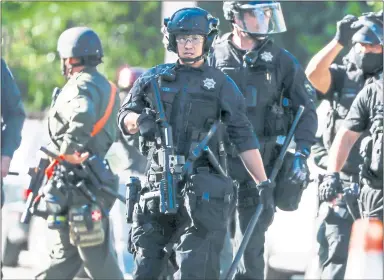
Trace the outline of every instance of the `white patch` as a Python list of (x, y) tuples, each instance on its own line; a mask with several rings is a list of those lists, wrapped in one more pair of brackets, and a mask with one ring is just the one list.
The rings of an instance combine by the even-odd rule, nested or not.
[(272, 52), (268, 52), (264, 51), (260, 56), (262, 57), (260, 58), (266, 62), (271, 61), (272, 61), (273, 57), (274, 56), (270, 53)]
[(207, 78), (204, 80), (203, 81), (204, 85), (203, 86), (209, 90), (210, 89), (214, 89), (216, 83), (213, 79)]

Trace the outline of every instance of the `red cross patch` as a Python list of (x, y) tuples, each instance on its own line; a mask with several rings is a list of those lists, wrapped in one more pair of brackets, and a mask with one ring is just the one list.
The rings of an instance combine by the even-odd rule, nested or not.
[(96, 211), (92, 211), (91, 216), (92, 216), (92, 220), (94, 221), (98, 221), (101, 220), (102, 216), (101, 212), (98, 210), (94, 210)]

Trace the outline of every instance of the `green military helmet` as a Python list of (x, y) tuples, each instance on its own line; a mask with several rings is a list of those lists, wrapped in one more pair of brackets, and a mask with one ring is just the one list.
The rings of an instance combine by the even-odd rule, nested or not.
[(87, 57), (91, 57), (98, 58), (101, 62), (101, 57), (103, 57), (103, 50), (100, 38), (93, 30), (87, 27), (74, 27), (64, 31), (60, 36), (58, 40), (57, 46), (57, 50), (61, 58), (68, 58), (72, 57), (77, 58)]

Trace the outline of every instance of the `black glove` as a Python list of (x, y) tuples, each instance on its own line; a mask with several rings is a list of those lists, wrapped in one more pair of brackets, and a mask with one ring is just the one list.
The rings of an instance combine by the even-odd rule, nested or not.
[(143, 136), (146, 140), (150, 141), (154, 141), (155, 139), (156, 125), (156, 112), (148, 108), (145, 108), (140, 115), (137, 120), (137, 122), (140, 132), (141, 136)]
[(343, 46), (346, 46), (350, 42), (352, 37), (357, 30), (357, 28), (351, 27), (352, 23), (358, 20), (358, 18), (352, 15), (346, 15), (343, 19), (337, 22), (337, 30), (334, 38)]
[(323, 180), (319, 187), (319, 197), (320, 201), (331, 201), (335, 198), (336, 198), (338, 193), (342, 191), (342, 187), (339, 174), (338, 172), (334, 172), (326, 175), (325, 174)]
[(274, 209), (275, 206), (274, 201), (274, 197), (273, 192), (275, 187), (275, 183), (270, 181), (271, 180), (266, 180), (257, 185), (257, 188), (259, 191), (260, 202), (263, 204), (265, 209), (270, 208)]
[(309, 151), (303, 151), (297, 150), (299, 151), (296, 151), (292, 166), (288, 180), (292, 182), (292, 184), (302, 184), (308, 179), (309, 173), (307, 163), (307, 158), (309, 155)]

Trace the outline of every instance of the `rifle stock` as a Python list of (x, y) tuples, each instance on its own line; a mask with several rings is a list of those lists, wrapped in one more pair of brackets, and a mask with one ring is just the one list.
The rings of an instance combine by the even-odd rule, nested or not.
[(31, 180), (29, 185), (26, 191), (27, 191), (28, 195), (24, 211), (23, 212), (20, 219), (20, 222), (24, 224), (29, 224), (32, 215), (31, 210), (35, 201), (36, 200), (37, 200), (39, 190), (41, 187), (43, 183), (45, 176), (45, 171), (48, 166), (50, 162), (49, 159), (45, 158), (41, 158), (37, 168), (29, 168), (28, 174), (31, 176)]

